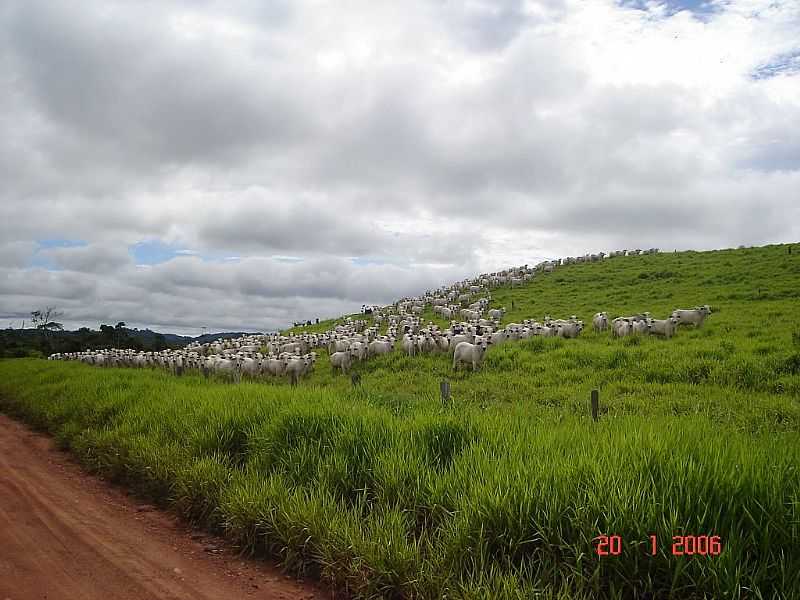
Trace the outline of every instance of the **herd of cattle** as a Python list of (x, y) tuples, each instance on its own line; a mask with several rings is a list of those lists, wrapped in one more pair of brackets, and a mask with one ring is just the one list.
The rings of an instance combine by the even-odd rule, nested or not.
[[(372, 320), (347, 318), (344, 322), (323, 333), (306, 333), (254, 335), (202, 344), (193, 343), (181, 349), (156, 352), (139, 352), (123, 349), (110, 349), (50, 355), (50, 360), (75, 360), (98, 366), (161, 367), (179, 374), (189, 371), (228, 376), (238, 381), (243, 375), (252, 378), (287, 377), (293, 384), (313, 370), (321, 348), (328, 353), (332, 369), (347, 373), (354, 363), (399, 350), (410, 356), (426, 353), (442, 353), (452, 357), (452, 369), (465, 365), (475, 371), (481, 367), (487, 347), (537, 336), (569, 338), (578, 338), (585, 324), (574, 315), (565, 320), (545, 316), (541, 322), (527, 319), (519, 323), (500, 324), (506, 312), (504, 307), (491, 308), (491, 290), (504, 285), (514, 286), (530, 281), (539, 274), (552, 272), (558, 266), (582, 262), (595, 262), (607, 258), (603, 253), (542, 262), (532, 267), (526, 265), (465, 280), (426, 293), (419, 297), (402, 299), (386, 307), (367, 307)], [(700, 327), (711, 311), (707, 304), (689, 309), (675, 309), (668, 319), (653, 319), (649, 312), (610, 319), (606, 311), (593, 315), (592, 326), (597, 333), (609, 330), (614, 337), (649, 334), (671, 338), (682, 323)], [(427, 308), (450, 322), (449, 327), (442, 328), (430, 321), (423, 323), (422, 315)], [(611, 252), (608, 257), (655, 253), (657, 249)]]

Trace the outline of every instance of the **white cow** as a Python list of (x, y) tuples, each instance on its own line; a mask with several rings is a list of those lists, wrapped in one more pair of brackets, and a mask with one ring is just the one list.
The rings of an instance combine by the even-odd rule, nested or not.
[(328, 350), (330, 354), (337, 352), (344, 352), (349, 349), (350, 343), (348, 340), (340, 339), (331, 340), (328, 346)]
[(498, 345), (504, 343), (507, 339), (507, 334), (505, 330), (501, 330), (491, 334), (490, 337), (491, 344)]
[(609, 327), (608, 312), (599, 312), (594, 315), (592, 322), (594, 330), (598, 332), (605, 331)]
[(577, 338), (582, 330), (583, 328), (583, 323), (579, 321), (574, 323), (570, 322), (556, 324), (556, 336), (564, 338)]
[(402, 339), (401, 344), (401, 348), (410, 356), (414, 356), (418, 349), (418, 342), (415, 336), (409, 334), (405, 334)]
[(456, 370), (459, 363), (472, 364), (472, 371), (476, 371), (483, 361), (484, 354), (490, 342), (482, 339), (476, 340), (475, 345), (465, 341), (459, 343), (455, 348), (453, 362), (453, 370)]
[(341, 368), (343, 374), (347, 373), (352, 364), (352, 355), (346, 351), (339, 351), (331, 354), (330, 359), (331, 365), (334, 372), (337, 367)]
[(503, 307), (499, 309), (492, 309), (488, 311), (488, 314), (489, 318), (494, 319), (501, 319), (504, 315), (506, 311), (505, 307)]
[(458, 334), (451, 336), (449, 343), (449, 347), (451, 351), (455, 351), (455, 348), (462, 342), (466, 342), (471, 343), (475, 341), (475, 337), (474, 334), (466, 333)]
[(392, 341), (386, 340), (374, 340), (368, 345), (368, 349), (369, 355), (373, 356), (391, 353), (393, 345)]
[(679, 324), (692, 324), (697, 327), (701, 327), (706, 317), (711, 314), (711, 308), (707, 305), (695, 307), (694, 309), (677, 309), (672, 312), (671, 316), (677, 318)]
[(612, 336), (617, 337), (625, 337), (633, 332), (632, 327), (632, 321), (627, 318), (619, 317), (612, 321), (611, 326)]
[(287, 364), (287, 359), (274, 357), (270, 356), (264, 361), (262, 361), (262, 369), (270, 375), (279, 376), (283, 375)]
[(668, 319), (661, 320), (649, 319), (648, 322), (650, 333), (663, 336), (669, 339), (677, 331), (678, 320), (675, 316)]
[(295, 384), (299, 379), (303, 375), (310, 371), (311, 365), (311, 358), (307, 355), (303, 356), (300, 356), (289, 358), (286, 365), (285, 374), (289, 376), (292, 383)]
[(358, 360), (366, 360), (368, 352), (368, 348), (366, 344), (360, 341), (355, 341), (350, 344), (349, 349), (350, 352), (353, 357)]
[(251, 377), (256, 377), (260, 372), (260, 359), (256, 359), (251, 357), (244, 357), (240, 359), (240, 364), (241, 372)]
[(460, 313), (463, 318), (468, 319), (474, 319), (476, 320), (480, 318), (480, 313), (476, 311), (470, 309), (461, 309)]

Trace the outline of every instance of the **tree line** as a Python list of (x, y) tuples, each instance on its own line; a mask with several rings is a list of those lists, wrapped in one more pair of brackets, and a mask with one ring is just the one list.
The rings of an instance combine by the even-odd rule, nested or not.
[(0, 358), (41, 357), (57, 352), (77, 352), (89, 349), (120, 348), (127, 348), (139, 351), (158, 351), (182, 346), (183, 343), (168, 339), (165, 335), (148, 330), (130, 329), (123, 320), (114, 325), (100, 324), (99, 331), (84, 327), (74, 331), (65, 331), (62, 322), (57, 321), (63, 314), (51, 306), (41, 310), (31, 311), (30, 327), (26, 328), (24, 320), (21, 329), (10, 329), (0, 330)]

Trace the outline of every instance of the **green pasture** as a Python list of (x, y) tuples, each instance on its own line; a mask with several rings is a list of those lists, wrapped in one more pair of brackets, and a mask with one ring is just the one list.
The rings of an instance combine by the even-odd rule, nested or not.
[[(110, 369), (32, 359), (0, 360), (0, 409), (48, 432), (89, 468), (179, 513), (199, 526), (221, 532), (246, 551), (278, 558), (289, 571), (318, 577), (338, 590), (359, 598), (637, 598), (650, 591), (657, 598), (800, 598), (800, 256), (783, 245), (758, 248), (617, 258), (600, 263), (565, 266), (520, 288), (492, 290), (493, 305), (509, 308), (504, 322), (579, 315), (588, 327), (577, 340), (537, 338), (490, 348), (480, 372), (453, 371), (447, 355), (406, 356), (398, 352), (357, 365), (361, 385), (333, 372), (323, 351), (314, 373), (294, 388), (282, 379), (237, 384), (148, 370)], [(647, 311), (658, 317), (699, 304), (711, 304), (713, 312), (702, 328), (682, 327), (672, 340), (649, 337), (617, 339), (590, 331), (591, 315), (605, 309), (612, 316)], [(671, 541), (675, 535), (718, 535), (723, 545), (719, 556), (671, 556)], [(600, 534), (618, 534), (623, 540), (621, 555), (598, 557), (592, 540)], [(601, 418), (594, 423), (589, 415), (590, 390), (600, 391)], [(439, 397), (439, 381), (449, 379), (453, 397), (444, 405)], [(659, 548), (653, 557), (648, 536), (657, 535)]]

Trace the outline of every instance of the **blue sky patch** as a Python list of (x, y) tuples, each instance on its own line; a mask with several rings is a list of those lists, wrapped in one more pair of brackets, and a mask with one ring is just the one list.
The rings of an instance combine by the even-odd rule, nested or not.
[[(179, 257), (195, 257), (200, 259), (204, 262), (237, 262), (242, 258), (223, 250), (206, 253), (182, 247), (178, 245), (168, 244), (158, 239), (142, 240), (128, 248), (137, 265), (144, 266), (150, 266), (164, 263)], [(289, 260), (303, 260), (292, 257), (277, 257)]]
[(129, 251), (137, 264), (146, 265), (153, 265), (166, 262), (178, 256), (180, 248), (164, 243), (159, 240), (144, 240), (129, 247)]
[(83, 247), (88, 245), (87, 241), (80, 240), (58, 239), (48, 239), (44, 240), (36, 240), (40, 250), (42, 249), (59, 248)]
[(89, 244), (83, 240), (57, 239), (48, 239), (36, 240), (38, 247), (30, 257), (27, 268), (39, 268), (54, 271), (64, 270), (47, 254), (42, 254), (41, 251), (57, 248), (68, 248), (83, 247)]
[(54, 271), (64, 270), (57, 265), (51, 257), (46, 255), (40, 254), (38, 252), (32, 255), (28, 263), (28, 268), (39, 268)]
[(387, 264), (387, 261), (383, 260), (366, 257), (355, 257), (351, 259), (351, 263), (357, 266), (362, 266), (377, 265), (382, 266)]
[(751, 74), (751, 79), (767, 79), (779, 75), (795, 73), (800, 71), (800, 47), (790, 52), (778, 55), (774, 57), (769, 61), (756, 68)]
[(270, 257), (278, 262), (293, 263), (302, 262), (304, 259), (300, 257), (288, 256), (278, 255), (274, 255)]
[(620, 6), (627, 8), (646, 11), (653, 6), (664, 5), (666, 16), (671, 16), (682, 11), (690, 11), (694, 17), (702, 21), (707, 21), (712, 15), (721, 11), (722, 9), (721, 3), (713, 0), (619, 0)]

